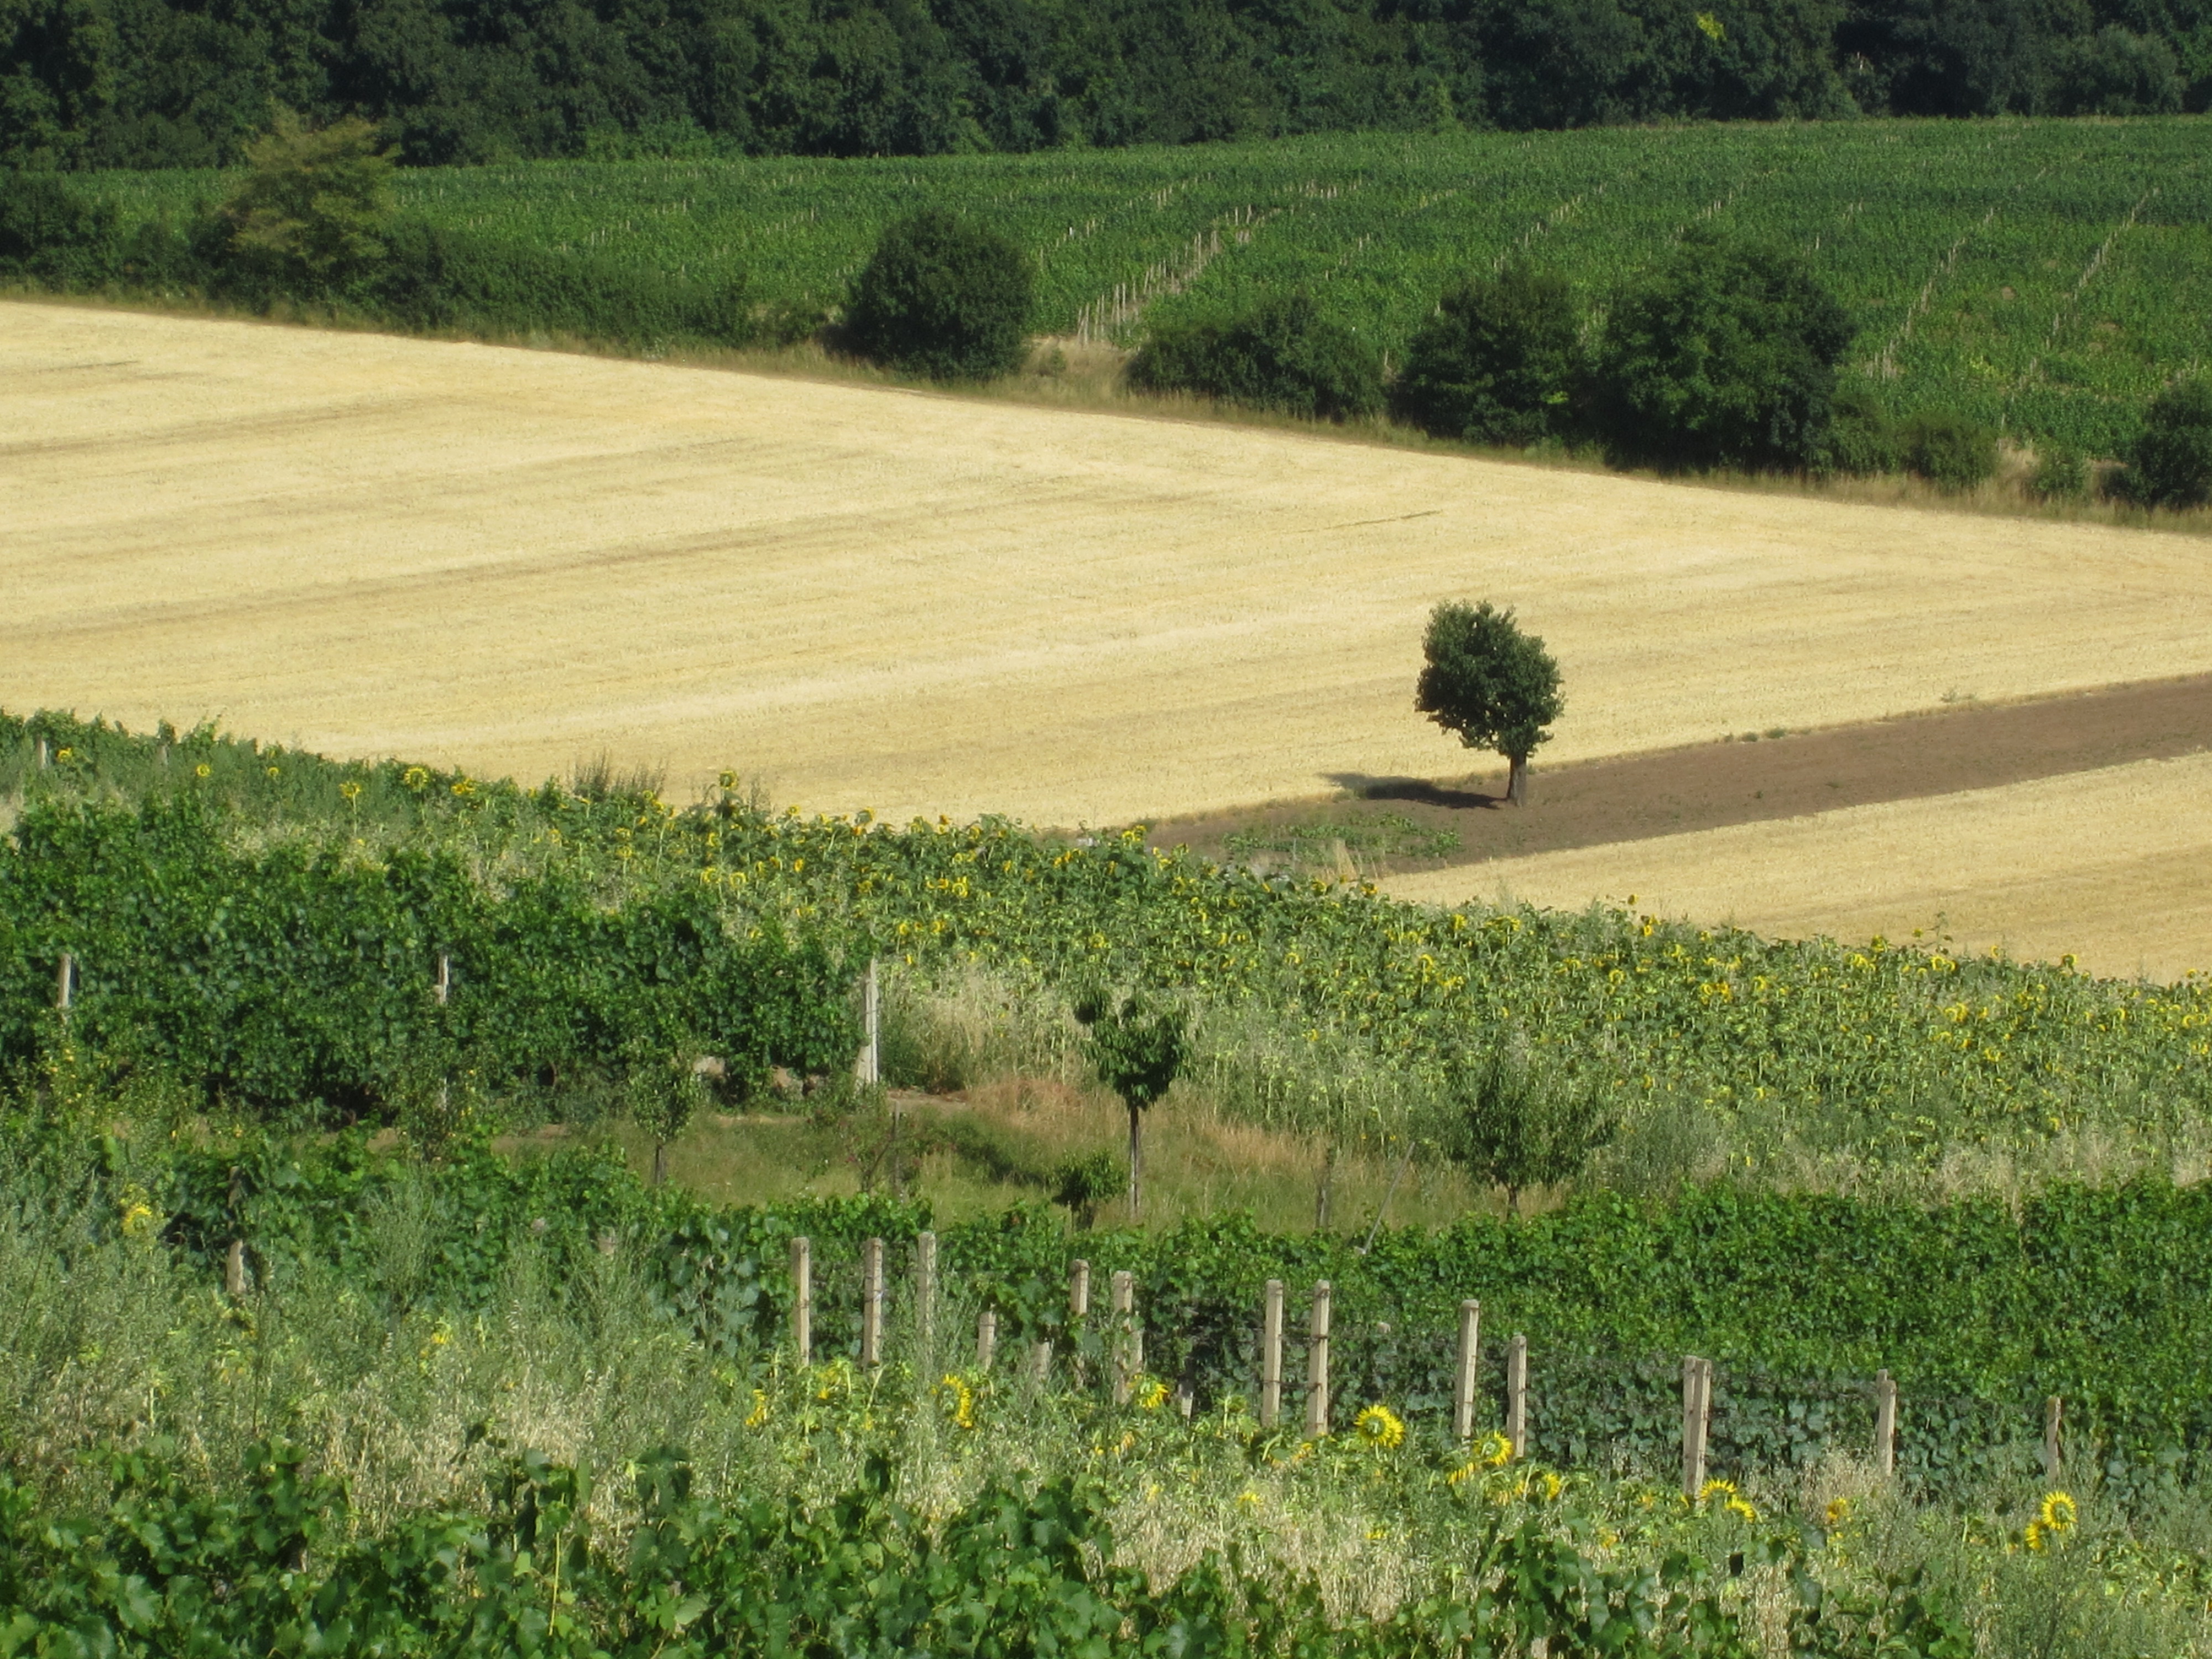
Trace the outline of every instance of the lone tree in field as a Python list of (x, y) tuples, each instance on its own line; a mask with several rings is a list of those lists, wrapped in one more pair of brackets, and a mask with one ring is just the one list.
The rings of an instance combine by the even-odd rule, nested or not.
[(1510, 763), (1507, 799), (1516, 805), (1526, 803), (1528, 758), (1551, 735), (1548, 727), (1564, 711), (1559, 669), (1538, 637), (1522, 632), (1510, 609), (1499, 611), (1486, 601), (1474, 607), (1447, 601), (1432, 611), (1425, 641), (1426, 664), (1417, 684), (1416, 708), (1440, 726), (1458, 735), (1465, 747), (1499, 751)]
[(963, 216), (925, 209), (887, 228), (854, 284), (847, 313), (846, 334), (853, 350), (871, 361), (940, 380), (985, 380), (1010, 372), (1022, 362), (1033, 300), (1035, 271), (1027, 252), (995, 231)]
[(1148, 1009), (1136, 998), (1118, 1000), (1091, 994), (1076, 1003), (1075, 1017), (1090, 1030), (1084, 1050), (1098, 1078), (1120, 1097), (1127, 1111), (1129, 1122), (1128, 1192), (1131, 1220), (1141, 1214), (1142, 1124), (1145, 1113), (1166, 1092), (1182, 1069), (1188, 1055), (1185, 1015), (1176, 1008)]

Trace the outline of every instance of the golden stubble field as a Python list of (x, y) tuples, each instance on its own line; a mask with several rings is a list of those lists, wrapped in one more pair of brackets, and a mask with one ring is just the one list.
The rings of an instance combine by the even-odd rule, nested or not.
[(2169, 981), (2212, 968), (2212, 754), (2197, 754), (1918, 799), (1893, 801), (1674, 836), (1584, 848), (1394, 878), (1383, 884), (1395, 896), (1436, 903), (1507, 901), (1576, 909), (1594, 898), (1663, 916), (1737, 925), (1771, 938), (1825, 933), (1850, 940), (1945, 938), (1954, 950), (2002, 949), (2016, 957), (2053, 960), (2071, 953), (2088, 972)]
[(1987, 698), (2212, 668), (2212, 598), (2203, 543), (2179, 538), (1657, 484), (1203, 422), (1139, 418), (549, 353), (13, 302), (0, 307), (0, 703), (194, 720), (343, 754), (396, 753), (532, 778), (599, 751), (667, 767), (678, 792), (728, 766), (766, 779), (778, 804), (896, 814), (1006, 811), (1045, 823), (1098, 822), (1317, 792), (1341, 775), (1452, 771), (1463, 755), (1410, 710), (1422, 618), (1444, 596), (1511, 602), (1564, 662), (1571, 707), (1548, 759), (1625, 752), (1749, 728), (1849, 721), (1969, 693)]

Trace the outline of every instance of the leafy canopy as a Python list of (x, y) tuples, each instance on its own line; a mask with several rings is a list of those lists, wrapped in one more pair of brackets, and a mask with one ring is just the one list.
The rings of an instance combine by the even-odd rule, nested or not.
[(1152, 1006), (1138, 997), (1114, 1000), (1094, 994), (1078, 1000), (1075, 1017), (1089, 1029), (1083, 1049), (1102, 1083), (1113, 1091), (1133, 1112), (1146, 1110), (1164, 1097), (1184, 1067), (1188, 1055), (1186, 1013), (1179, 1006)]
[(1371, 416), (1382, 405), (1380, 358), (1352, 329), (1322, 314), (1310, 294), (1302, 289), (1267, 299), (1228, 320), (1201, 320), (1170, 325), (1152, 334), (1129, 365), (1129, 384), (1150, 391), (1186, 392), (1304, 417), (1340, 421)]
[(914, 213), (887, 228), (855, 283), (848, 308), (847, 337), (856, 354), (884, 365), (942, 380), (984, 380), (1008, 373), (1020, 363), (1034, 301), (1035, 271), (1028, 255), (1011, 240), (970, 218), (934, 209)]
[(281, 112), (271, 131), (246, 149), (247, 172), (219, 210), (233, 257), (293, 295), (319, 295), (343, 290), (374, 271), (386, 255), (385, 234), (395, 213), (390, 180), (393, 154), (378, 148), (374, 127), (354, 118), (315, 131), (290, 112)]
[(2212, 379), (2198, 378), (2179, 382), (2160, 392), (2149, 406), (2143, 428), (2132, 447), (2127, 492), (2143, 505), (2182, 507), (2203, 505), (2212, 495)]
[(1580, 367), (1577, 319), (1568, 283), (1559, 274), (1516, 263), (1494, 277), (1468, 276), (1443, 295), (1436, 313), (1423, 323), (1409, 344), (1406, 370), (1392, 392), (1396, 413), (1434, 435), (1491, 444), (1524, 445), (1571, 434), (1574, 414), (1572, 401)]
[(1608, 454), (1618, 462), (1674, 470), (1730, 466), (1750, 470), (1799, 471), (1826, 463), (1836, 388), (1836, 368), (1856, 331), (1843, 307), (1796, 254), (1734, 244), (1709, 231), (1695, 231), (1613, 305), (1599, 351), (1595, 378), (1599, 416)]
[(1455, 1054), (1445, 1070), (1445, 1086), (1455, 1158), (1475, 1178), (1507, 1189), (1509, 1208), (1516, 1208), (1520, 1194), (1536, 1186), (1557, 1186), (1578, 1176), (1593, 1152), (1611, 1141), (1620, 1119), (1595, 1091), (1542, 1071), (1525, 1054), (1507, 1046), (1480, 1055)]
[(1559, 668), (1538, 637), (1522, 632), (1510, 609), (1500, 611), (1486, 601), (1472, 607), (1450, 601), (1437, 605), (1431, 616), (1425, 643), (1426, 663), (1417, 684), (1416, 708), (1470, 748), (1492, 750), (1522, 762), (1551, 735), (1548, 726), (1560, 716), (1565, 706)]

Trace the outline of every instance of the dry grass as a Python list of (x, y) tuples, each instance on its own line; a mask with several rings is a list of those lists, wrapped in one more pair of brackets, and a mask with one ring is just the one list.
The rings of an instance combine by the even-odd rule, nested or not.
[(1960, 793), (1470, 866), (1391, 879), (1387, 890), (1401, 897), (1437, 903), (1506, 897), (1560, 908), (1628, 899), (1651, 914), (1735, 924), (1769, 936), (1947, 937), (1961, 949), (2002, 948), (2016, 957), (2054, 960), (2069, 952), (2092, 972), (2170, 981), (2212, 964), (2212, 755), (2199, 755)]
[[(1233, 1210), (1249, 1210), (1264, 1228), (1299, 1231), (1313, 1226), (1323, 1155), (1314, 1141), (1225, 1119), (1198, 1091), (1181, 1086), (1147, 1116), (1145, 1224), (1164, 1228)], [(884, 1130), (873, 1123), (817, 1126), (799, 1116), (719, 1116), (701, 1121), (670, 1149), (670, 1179), (714, 1203), (757, 1203), (855, 1193)], [(1041, 1173), (1074, 1156), (1126, 1147), (1127, 1116), (1110, 1095), (1051, 1080), (1003, 1077), (948, 1098), (903, 1092), (894, 1097), (908, 1145), (928, 1139), (931, 1126), (964, 1117), (1029, 1170)], [(1461, 1172), (1432, 1158), (1417, 1158), (1400, 1178), (1397, 1163), (1356, 1151), (1340, 1160), (1331, 1182), (1331, 1226), (1366, 1231), (1388, 1195), (1389, 1224), (1441, 1225), (1473, 1207), (1495, 1207), (1495, 1195), (1476, 1191)], [(1036, 1180), (993, 1179), (968, 1158), (942, 1149), (927, 1153), (910, 1169), (906, 1190), (929, 1200), (939, 1221), (996, 1212), (1012, 1200), (1043, 1201), (1048, 1195)], [(616, 1132), (635, 1168), (650, 1170), (650, 1148), (627, 1125)], [(1126, 1222), (1124, 1207), (1115, 1202), (1101, 1211), (1101, 1225)], [(878, 1189), (889, 1186), (889, 1164), (878, 1163)]]
[(1778, 725), (1797, 728), (1928, 706), (1956, 690), (1990, 698), (2212, 668), (2212, 593), (2197, 539), (1675, 485), (1249, 428), (533, 352), (15, 303), (0, 308), (0, 422), (8, 432), (0, 702), (72, 706), (134, 720), (216, 715), (238, 729), (343, 753), (402, 752), (491, 772), (553, 775), (601, 749), (668, 769), (678, 791), (726, 765), (767, 776), (781, 800), (891, 813), (1008, 811), (1048, 823), (1097, 822), (1306, 793), (1344, 775), (1449, 770), (1460, 755), (1409, 708), (1422, 617), (1437, 598), (1476, 594), (1516, 604), (1565, 664), (1571, 707), (1550, 759), (1623, 752)]

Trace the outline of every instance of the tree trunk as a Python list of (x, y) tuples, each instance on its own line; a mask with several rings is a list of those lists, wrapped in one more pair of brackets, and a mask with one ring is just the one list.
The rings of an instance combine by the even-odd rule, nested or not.
[(1506, 799), (1509, 804), (1517, 806), (1526, 805), (1528, 788), (1528, 757), (1523, 755), (1508, 756), (1510, 767)]
[(1325, 1147), (1323, 1169), (1316, 1191), (1316, 1231), (1325, 1231), (1328, 1227), (1334, 1173), (1337, 1158), (1337, 1147), (1333, 1139)]
[(1128, 1192), (1130, 1218), (1133, 1224), (1140, 1216), (1141, 1183), (1141, 1109), (1132, 1103), (1128, 1108), (1129, 1120), (1129, 1181)]
[(652, 1183), (656, 1188), (665, 1185), (667, 1178), (666, 1158), (666, 1146), (665, 1142), (656, 1141), (653, 1152)]

